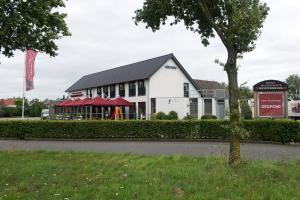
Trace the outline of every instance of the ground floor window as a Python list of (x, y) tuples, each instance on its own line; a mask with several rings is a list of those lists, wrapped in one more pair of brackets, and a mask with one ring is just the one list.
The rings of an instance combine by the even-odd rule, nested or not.
[(156, 98), (151, 98), (151, 114), (157, 113), (156, 112)]
[(133, 103), (133, 106), (130, 106), (129, 109), (129, 119), (136, 119), (136, 103)]
[(138, 102), (138, 118), (141, 119), (146, 119), (146, 102)]
[(204, 99), (204, 115), (212, 115), (212, 99)]

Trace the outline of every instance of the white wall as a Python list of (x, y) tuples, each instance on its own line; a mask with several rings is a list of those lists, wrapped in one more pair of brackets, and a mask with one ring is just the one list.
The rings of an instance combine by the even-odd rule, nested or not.
[[(196, 91), (196, 89), (181, 70), (172, 59), (168, 60), (159, 70), (150, 77), (149, 82), (150, 82), (149, 87), (149, 98), (156, 98), (156, 112), (163, 112), (167, 113), (171, 111), (176, 111), (180, 119), (184, 117), (190, 113), (189, 102), (189, 98), (184, 98), (184, 83), (189, 83), (189, 91)], [(196, 98), (201, 96), (199, 94), (195, 95), (193, 93), (192, 98)], [(175, 66), (176, 69), (165, 68), (166, 66)], [(149, 107), (150, 110), (150, 104)]]
[(177, 112), (179, 119), (181, 119), (188, 115), (190, 113), (189, 100), (188, 98), (156, 98), (156, 112), (163, 112), (167, 114), (171, 111), (173, 111)]
[[(183, 90), (183, 84), (185, 83), (189, 83), (189, 88), (192, 92), (196, 90), (189, 80), (188, 80), (184, 74), (171, 58), (170, 60), (165, 63), (159, 70), (150, 77), (150, 83), (149, 87), (150, 93), (150, 98), (163, 97), (184, 97)], [(176, 66), (176, 69), (168, 69), (164, 67), (167, 66)]]

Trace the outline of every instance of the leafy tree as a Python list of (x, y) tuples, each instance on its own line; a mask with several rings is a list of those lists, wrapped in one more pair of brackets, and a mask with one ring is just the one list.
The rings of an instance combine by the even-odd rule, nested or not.
[(243, 87), (240, 87), (239, 91), (240, 95), (240, 99), (249, 99), (253, 98), (253, 94), (251, 89), (250, 88), (246, 86), (241, 86)]
[(30, 103), (29, 110), (29, 116), (32, 117), (37, 117), (41, 116), (41, 112), (43, 108), (44, 109), (47, 108), (45, 104), (37, 99), (33, 99)]
[(58, 11), (60, 7), (65, 7), (64, 0), (1, 0), (0, 2), (0, 53), (8, 57), (14, 56), (14, 50), (19, 50), (24, 51), (29, 48), (49, 54), (51, 56), (57, 55), (58, 48), (54, 41), (64, 36), (70, 36), (65, 20), (67, 15)]
[(286, 82), (289, 86), (289, 99), (294, 100), (300, 100), (300, 76), (296, 74), (293, 74), (289, 76), (286, 80)]
[(232, 133), (232, 137), (230, 147), (229, 163), (234, 165), (240, 163), (240, 139), (241, 135), (244, 131), (241, 129), (238, 99), (239, 94), (237, 58), (243, 53), (252, 51), (255, 47), (255, 42), (259, 36), (269, 9), (265, 3), (261, 3), (260, 0), (145, 0), (142, 8), (137, 10), (134, 19), (136, 24), (142, 22), (146, 24), (146, 28), (150, 28), (154, 31), (159, 30), (161, 26), (166, 24), (169, 16), (174, 19), (171, 23), (172, 26), (182, 21), (187, 29), (199, 34), (204, 46), (209, 45), (209, 39), (218, 35), (227, 50), (228, 56), (224, 69), (227, 73), (229, 86), (230, 124), (230, 129)]
[(247, 99), (244, 99), (240, 100), (241, 116), (242, 119), (247, 120), (253, 119), (252, 115), (252, 111), (248, 103)]

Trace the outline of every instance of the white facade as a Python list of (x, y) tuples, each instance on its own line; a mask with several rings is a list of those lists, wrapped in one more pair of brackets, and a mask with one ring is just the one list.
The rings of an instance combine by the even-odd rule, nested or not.
[[(188, 115), (192, 115), (191, 110), (193, 110), (193, 115), (200, 119), (205, 113), (205, 101), (197, 90), (187, 76), (177, 64), (171, 58), (154, 73), (149, 79), (143, 80), (135, 80), (135, 87), (136, 95), (132, 96), (129, 95), (129, 83), (125, 82), (125, 95), (123, 98), (133, 103), (136, 103), (135, 109), (131, 109), (134, 113), (136, 118), (140, 118), (141, 115), (148, 119), (150, 119), (151, 114), (159, 112), (169, 113), (171, 111), (177, 112), (179, 118), (181, 119)], [(74, 92), (80, 92), (84, 94), (79, 98), (94, 97), (98, 96), (99, 89), (95, 88), (91, 88), (87, 89), (92, 91), (92, 96), (86, 90), (76, 91)], [(216, 108), (217, 110), (217, 100), (214, 98), (209, 98), (211, 102), (211, 115), (217, 115)], [(144, 81), (145, 95), (139, 95), (138, 81)], [(115, 97), (119, 97), (119, 82), (115, 86)], [(103, 96), (103, 86), (101, 92), (103, 98), (110, 98), (110, 89), (108, 86), (108, 97)], [(188, 86), (188, 95), (185, 95), (184, 86)], [(138, 104), (146, 106), (144, 108), (140, 108)], [(126, 112), (128, 117), (129, 110), (127, 108)], [(73, 97), (74, 99), (79, 97)]]

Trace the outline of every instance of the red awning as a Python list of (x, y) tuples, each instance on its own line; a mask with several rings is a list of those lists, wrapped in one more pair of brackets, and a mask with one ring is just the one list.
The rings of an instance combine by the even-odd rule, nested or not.
[(72, 107), (75, 101), (76, 100), (70, 100), (64, 104), (64, 107)]
[(111, 106), (112, 104), (107, 100), (100, 97), (96, 97), (92, 99), (86, 104), (93, 106)]
[(89, 102), (93, 99), (89, 98), (88, 98), (81, 100), (81, 101), (78, 106), (86, 106), (90, 105)]
[(133, 106), (134, 104), (120, 97), (109, 101), (110, 105), (115, 106)]
[(70, 101), (73, 101), (69, 99), (67, 100), (66, 100), (62, 102), (61, 102), (58, 104), (56, 105), (60, 107), (65, 107), (67, 103), (68, 104)]
[(83, 99), (77, 99), (73, 102), (73, 106), (80, 106), (81, 102), (82, 104)]

